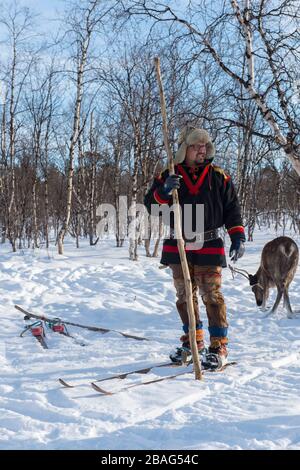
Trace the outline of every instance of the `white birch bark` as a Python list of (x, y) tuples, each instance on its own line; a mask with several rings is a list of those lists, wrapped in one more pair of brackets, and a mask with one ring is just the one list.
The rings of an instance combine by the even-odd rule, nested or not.
[(65, 217), (61, 228), (58, 235), (58, 253), (63, 255), (63, 247), (64, 239), (68, 229), (70, 221), (73, 187), (74, 163), (75, 148), (78, 140), (80, 127), (80, 116), (83, 92), (83, 81), (88, 49), (90, 41), (91, 32), (88, 32), (81, 46), (79, 61), (77, 72), (77, 81), (76, 98), (73, 116), (73, 131), (70, 138), (69, 157), (68, 163), (67, 184), (66, 211)]

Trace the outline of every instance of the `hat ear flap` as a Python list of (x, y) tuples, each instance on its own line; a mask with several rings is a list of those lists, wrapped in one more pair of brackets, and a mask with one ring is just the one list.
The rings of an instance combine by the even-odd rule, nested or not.
[(188, 147), (186, 143), (184, 141), (180, 146), (175, 155), (174, 163), (175, 165), (179, 164), (183, 162), (186, 156), (187, 147)]
[(213, 143), (211, 142), (209, 142), (206, 144), (207, 158), (213, 158), (215, 154), (215, 147)]

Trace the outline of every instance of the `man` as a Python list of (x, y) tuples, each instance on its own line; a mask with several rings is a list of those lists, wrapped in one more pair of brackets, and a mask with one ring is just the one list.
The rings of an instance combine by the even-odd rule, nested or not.
[[(219, 231), (224, 224), (231, 239), (230, 256), (234, 262), (244, 254), (244, 247), (245, 235), (239, 205), (234, 187), (230, 178), (221, 168), (212, 163), (215, 151), (214, 146), (208, 133), (204, 130), (187, 126), (181, 132), (179, 138), (179, 147), (175, 157), (175, 175), (169, 176), (168, 169), (154, 180), (151, 188), (146, 195), (144, 202), (150, 214), (152, 205), (172, 205), (172, 191), (177, 188), (183, 221), (185, 216), (185, 205), (192, 205), (192, 223), (194, 231), (196, 224), (196, 204), (204, 204), (204, 242), (201, 248), (186, 242), (186, 252), (192, 284), (194, 310), (196, 322), (196, 337), (199, 354), (205, 354), (203, 326), (199, 314), (197, 290), (199, 292), (206, 309), (208, 320), (210, 339), (210, 344), (206, 360), (219, 365), (226, 363), (228, 338), (228, 326), (224, 298), (221, 292), (221, 275), (222, 267), (226, 267), (225, 249)], [(184, 333), (181, 338), (182, 346), (169, 356), (174, 362), (181, 361), (183, 351), (190, 354), (189, 334), (189, 325), (184, 280), (177, 245), (177, 241), (174, 237), (174, 224), (171, 218), (171, 233), (170, 238), (164, 240), (161, 263), (169, 266), (173, 274), (173, 280), (177, 296), (176, 306), (183, 324)]]

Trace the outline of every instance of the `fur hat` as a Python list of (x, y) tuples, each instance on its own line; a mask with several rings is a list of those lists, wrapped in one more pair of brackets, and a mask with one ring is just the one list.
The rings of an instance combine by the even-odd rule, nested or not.
[(215, 154), (215, 147), (207, 131), (203, 129), (197, 128), (187, 125), (180, 132), (178, 137), (178, 141), (179, 147), (175, 155), (174, 163), (178, 164), (183, 162), (185, 158), (187, 148), (192, 145), (202, 143), (206, 144), (206, 160), (212, 160)]

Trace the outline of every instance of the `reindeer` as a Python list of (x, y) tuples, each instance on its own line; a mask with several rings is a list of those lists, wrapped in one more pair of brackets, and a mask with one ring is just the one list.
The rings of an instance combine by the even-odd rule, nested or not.
[(269, 288), (277, 287), (277, 296), (274, 305), (267, 315), (275, 313), (283, 295), (284, 299), (284, 305), (287, 310), (289, 319), (293, 316), (293, 312), (291, 306), (288, 293), (288, 289), (290, 284), (293, 279), (296, 272), (299, 258), (299, 250), (297, 244), (289, 237), (282, 236), (274, 239), (266, 244), (263, 249), (261, 256), (261, 262), (256, 274), (252, 275), (244, 270), (233, 268), (229, 266), (232, 272), (236, 272), (242, 275), (248, 279), (253, 292), (255, 296), (257, 305), (264, 310), (266, 309), (266, 304), (269, 294)]

